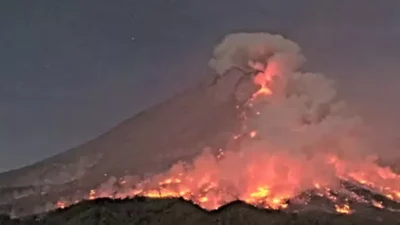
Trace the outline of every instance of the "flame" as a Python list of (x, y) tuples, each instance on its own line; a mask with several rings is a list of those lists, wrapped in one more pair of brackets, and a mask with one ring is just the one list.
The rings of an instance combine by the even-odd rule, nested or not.
[(56, 207), (61, 209), (65, 209), (63, 208), (67, 207), (68, 203), (62, 201), (58, 201), (56, 204)]
[(369, 163), (361, 166), (362, 170), (360, 171), (350, 172), (348, 176), (349, 178), (354, 180), (359, 183), (364, 185), (381, 193), (391, 200), (400, 201), (400, 176), (394, 172), (389, 168), (380, 167), (377, 165)]
[(386, 207), (384, 207), (382, 202), (377, 202), (379, 201), (372, 200), (372, 202), (371, 202), (374, 207), (382, 209), (384, 208)]
[(335, 205), (336, 212), (338, 213), (345, 214), (349, 214), (353, 213), (353, 209), (352, 211), (350, 207), (348, 204), (343, 204), (345, 205)]
[(204, 203), (208, 201), (208, 198), (204, 196), (205, 197), (201, 197), (199, 200), (199, 202)]
[(255, 84), (260, 86), (259, 90), (253, 94), (252, 98), (254, 99), (261, 96), (267, 96), (272, 94), (273, 93), (269, 86), (269, 85), (273, 80), (273, 78), (279, 74), (278, 67), (279, 67), (277, 62), (272, 61), (268, 63), (268, 64), (264, 71), (260, 71), (261, 67), (253, 63), (249, 63), (250, 66), (258, 71), (259, 71), (255, 76), (253, 80)]
[(161, 185), (174, 184), (179, 183), (182, 181), (178, 178), (169, 178), (159, 183)]
[(96, 198), (96, 190), (92, 189), (91, 191), (90, 189), (89, 198), (91, 200), (92, 200)]
[(264, 86), (261, 86), (261, 87), (257, 92), (253, 94), (253, 98), (257, 98), (260, 95), (268, 95), (272, 94), (272, 91), (268, 88)]

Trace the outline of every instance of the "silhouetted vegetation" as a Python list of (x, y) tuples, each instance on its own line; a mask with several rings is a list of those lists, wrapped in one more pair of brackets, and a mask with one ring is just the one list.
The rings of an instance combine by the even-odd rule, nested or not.
[(220, 225), (323, 225), (367, 225), (380, 224), (384, 225), (399, 224), (395, 216), (384, 218), (371, 219), (371, 216), (367, 217), (360, 214), (348, 215), (339, 215), (323, 212), (315, 212), (291, 213), (279, 211), (260, 209), (242, 202), (237, 201), (220, 208), (220, 209), (210, 212), (204, 210), (192, 203), (181, 199), (152, 199), (141, 197), (131, 199), (116, 200), (110, 199), (98, 199), (91, 201), (85, 201), (64, 209), (59, 209), (45, 214), (16, 219), (12, 219), (8, 216), (4, 215), (0, 215), (0, 225), (170, 225), (201, 225), (205, 224)]

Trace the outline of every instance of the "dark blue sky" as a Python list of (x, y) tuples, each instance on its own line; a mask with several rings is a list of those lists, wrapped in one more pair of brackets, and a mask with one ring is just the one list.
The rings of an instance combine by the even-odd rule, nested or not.
[(264, 31), (283, 34), (301, 45), (308, 59), (307, 68), (324, 73), (337, 80), (342, 95), (353, 102), (355, 107), (373, 123), (385, 128), (385, 132), (396, 134), (400, 125), (398, 121), (400, 88), (400, 1), (336, 0), (271, 1), (265, 0), (125, 0), (118, 1), (104, 0), (50, 0), (34, 1), (5, 0), (0, 2), (0, 171), (25, 165), (70, 148), (94, 137), (141, 110), (163, 100), (193, 83), (207, 72), (207, 61), (215, 44), (226, 34), (237, 31)]

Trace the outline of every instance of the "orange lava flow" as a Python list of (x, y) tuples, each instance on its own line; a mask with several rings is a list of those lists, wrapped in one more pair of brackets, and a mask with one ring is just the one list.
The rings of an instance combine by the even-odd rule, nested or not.
[(277, 69), (274, 63), (272, 62), (270, 63), (269, 63), (265, 71), (263, 72), (258, 72), (253, 79), (254, 83), (260, 86), (260, 89), (256, 92), (253, 94), (253, 98), (255, 98), (259, 97), (263, 95), (271, 95), (272, 93), (272, 91), (268, 85), (271, 81), (272, 82), (273, 77), (277, 75), (278, 73)]

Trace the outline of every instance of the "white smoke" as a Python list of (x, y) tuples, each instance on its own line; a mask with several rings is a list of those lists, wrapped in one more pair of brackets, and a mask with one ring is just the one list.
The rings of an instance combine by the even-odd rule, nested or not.
[(291, 71), (298, 69), (305, 60), (301, 53), (301, 49), (297, 44), (278, 35), (273, 35), (266, 33), (238, 33), (229, 35), (214, 49), (213, 56), (209, 63), (210, 67), (214, 69), (221, 76), (233, 67), (238, 67), (244, 69), (249, 69), (250, 67), (249, 63), (255, 63), (259, 66), (263, 66), (268, 58), (281, 62), (286, 67), (281, 69), (293, 70)]
[[(345, 103), (336, 99), (336, 91), (333, 81), (321, 74), (311, 73), (303, 73), (298, 71), (305, 61), (299, 46), (295, 43), (280, 36), (266, 33), (240, 33), (228, 35), (215, 49), (213, 57), (210, 61), (210, 65), (221, 75), (233, 67), (245, 69), (252, 67), (263, 71), (269, 64), (273, 66), (274, 72), (279, 73), (274, 79), (271, 87), (273, 94), (262, 98), (260, 101), (254, 103), (254, 107), (260, 115), (249, 120), (249, 127), (258, 131), (259, 139), (263, 141), (273, 149), (286, 149), (292, 152), (302, 152), (310, 148), (329, 143), (336, 145), (331, 147), (334, 152), (344, 154), (360, 150), (360, 146), (348, 146), (352, 136), (364, 130), (361, 118), (348, 113)], [(361, 144), (358, 139), (352, 141), (356, 143)], [(330, 149), (320, 149), (317, 151), (322, 151)], [(361, 151), (367, 152), (367, 148)]]

